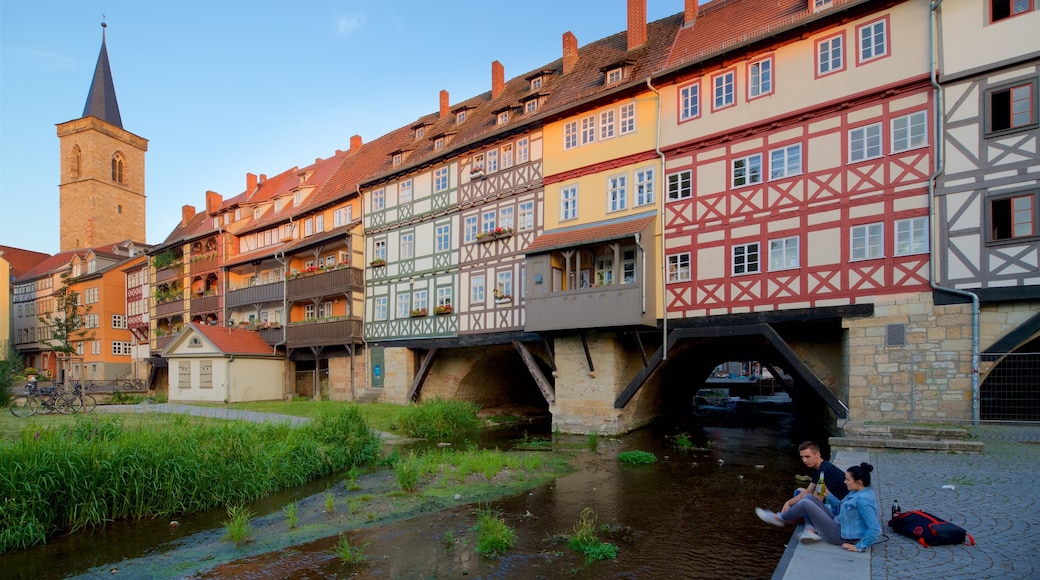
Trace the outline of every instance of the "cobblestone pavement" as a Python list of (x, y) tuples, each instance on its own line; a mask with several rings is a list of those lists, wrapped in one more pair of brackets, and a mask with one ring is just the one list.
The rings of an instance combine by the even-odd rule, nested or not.
[[(1040, 426), (994, 426), (986, 425), (969, 429), (975, 439), (986, 443), (985, 453), (979, 455), (892, 451), (870, 453), (876, 470), (874, 486), (882, 509), (883, 529), (889, 539), (872, 547), (871, 580), (919, 578), (968, 579), (1013, 579), (1040, 578), (1040, 560), (1037, 556), (1040, 535)], [(963, 527), (974, 537), (976, 544), (925, 548), (907, 537), (894, 533), (887, 525), (893, 500), (897, 500), (903, 510), (921, 509)], [(953, 485), (954, 489), (943, 489), (943, 485)]]

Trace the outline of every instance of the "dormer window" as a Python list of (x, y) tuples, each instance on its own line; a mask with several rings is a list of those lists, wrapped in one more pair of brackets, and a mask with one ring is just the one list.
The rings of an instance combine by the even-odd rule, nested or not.
[(623, 73), (622, 68), (618, 67), (607, 71), (606, 74), (606, 84), (610, 85), (619, 83), (622, 79)]
[(392, 160), (392, 165), (397, 166), (401, 164), (403, 160), (403, 155), (399, 153), (393, 155)]
[(234, 218), (236, 222), (241, 220), (241, 208), (236, 208), (234, 212)]
[(259, 219), (261, 215), (261, 211), (260, 207), (255, 207), (253, 210), (253, 219)]
[(434, 142), (434, 149), (439, 151), (443, 149), (445, 145), (445, 141), (444, 137), (438, 137)]
[(298, 192), (294, 193), (293, 201), (293, 205), (298, 207), (301, 203), (302, 199), (302, 194), (301, 192)]
[(813, 0), (814, 12), (824, 9), (829, 8), (832, 4), (834, 0)]
[(466, 120), (467, 112), (463, 110), (456, 113), (456, 124), (460, 124), (464, 122)]
[(415, 129), (415, 139), (420, 139), (424, 137), (425, 131), (424, 127), (419, 127)]
[(526, 102), (525, 107), (525, 114), (531, 114), (537, 111), (538, 105), (538, 99), (533, 99)]
[(540, 75), (530, 80), (530, 90), (535, 91), (541, 88), (543, 83), (543, 79)]
[(504, 125), (508, 123), (509, 119), (509, 111), (505, 111), (498, 113), (497, 120), (497, 124)]
[(280, 198), (275, 200), (275, 207), (274, 211), (277, 212), (281, 211), (283, 204), (284, 200)]

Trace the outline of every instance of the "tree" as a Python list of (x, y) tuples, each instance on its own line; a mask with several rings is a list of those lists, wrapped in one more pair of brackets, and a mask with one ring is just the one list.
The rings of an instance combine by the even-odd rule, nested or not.
[(49, 346), (54, 352), (68, 356), (75, 354), (76, 350), (74, 343), (93, 340), (94, 332), (86, 328), (86, 317), (92, 310), (92, 306), (81, 303), (80, 294), (71, 288), (72, 277), (68, 271), (61, 275), (62, 284), (55, 294), (55, 308), (53, 312), (47, 312), (38, 319), (50, 328), (51, 334), (51, 341), (42, 341)]
[(0, 359), (0, 408), (6, 407), (10, 401), (12, 393), (11, 389), (14, 385), (14, 378), (22, 368), (22, 359), (14, 349), (8, 348), (8, 351), (4, 357)]

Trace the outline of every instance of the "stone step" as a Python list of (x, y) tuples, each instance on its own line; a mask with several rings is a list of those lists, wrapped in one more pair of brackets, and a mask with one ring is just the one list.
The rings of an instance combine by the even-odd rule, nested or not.
[(902, 439), (909, 439), (933, 441), (968, 440), (970, 435), (967, 430), (953, 427), (934, 427), (891, 425), (847, 425), (844, 430), (845, 436), (862, 437), (876, 437)]
[(985, 448), (984, 443), (974, 441), (956, 440), (933, 440), (881, 437), (853, 436), (849, 437), (831, 437), (829, 441), (832, 451), (889, 450), (895, 449), (938, 452), (983, 453)]

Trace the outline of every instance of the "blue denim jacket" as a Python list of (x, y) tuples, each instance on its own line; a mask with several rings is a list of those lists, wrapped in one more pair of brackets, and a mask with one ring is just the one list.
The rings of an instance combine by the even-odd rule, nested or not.
[(858, 551), (863, 551), (878, 540), (881, 535), (881, 531), (875, 494), (870, 486), (858, 491), (851, 491), (841, 502), (840, 512), (836, 519), (840, 526), (842, 539), (859, 539), (855, 546)]

